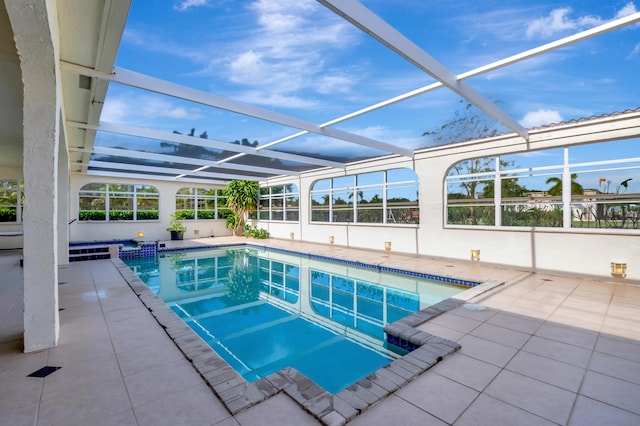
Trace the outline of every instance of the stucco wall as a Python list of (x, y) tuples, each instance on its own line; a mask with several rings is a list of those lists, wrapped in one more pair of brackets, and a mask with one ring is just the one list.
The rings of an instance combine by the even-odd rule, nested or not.
[[(527, 270), (564, 272), (610, 278), (610, 261), (622, 259), (628, 264), (627, 281), (640, 280), (640, 231), (595, 229), (587, 230), (447, 226), (445, 222), (444, 200), (445, 186), (444, 181), (450, 167), (457, 162), (471, 158), (550, 148), (640, 136), (640, 114), (620, 126), (615, 115), (585, 124), (580, 123), (532, 132), (529, 143), (520, 138), (500, 137), (453, 146), (428, 149), (417, 153), (413, 161), (392, 157), (368, 163), (350, 165), (345, 172), (321, 172), (308, 173), (296, 180), (278, 179), (270, 181), (269, 185), (293, 182), (299, 185), (301, 195), (300, 210), (301, 224), (262, 222), (257, 225), (269, 229), (274, 237), (289, 238), (289, 232), (295, 232), (295, 238), (327, 244), (329, 235), (333, 235), (336, 245), (383, 250), (385, 241), (392, 241), (392, 251), (464, 260), (470, 259), (470, 249), (480, 249), (481, 261), (506, 266), (510, 265)], [(315, 224), (309, 222), (309, 191), (313, 182), (317, 179), (399, 167), (412, 167), (419, 176), (420, 222), (418, 227), (406, 226)]]

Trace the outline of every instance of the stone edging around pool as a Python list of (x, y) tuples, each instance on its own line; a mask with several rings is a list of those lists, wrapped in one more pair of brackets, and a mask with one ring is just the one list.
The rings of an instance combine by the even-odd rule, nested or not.
[(111, 259), (124, 279), (172, 340), (231, 413), (236, 414), (283, 391), (326, 426), (343, 425), (371, 406), (402, 387), (461, 347), (458, 343), (426, 333), (415, 327), (443, 313), (462, 305), (468, 300), (483, 292), (502, 284), (498, 282), (484, 282), (454, 297), (447, 299), (386, 326), (385, 331), (391, 340), (415, 349), (372, 374), (335, 394), (330, 394), (294, 368), (286, 368), (250, 384), (232, 368), (155, 294), (138, 277), (121, 259)]

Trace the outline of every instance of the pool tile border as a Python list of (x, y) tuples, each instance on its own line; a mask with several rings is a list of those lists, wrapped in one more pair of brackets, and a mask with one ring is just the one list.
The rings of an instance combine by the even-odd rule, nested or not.
[[(230, 412), (234, 415), (283, 391), (322, 423), (331, 426), (342, 426), (368, 408), (402, 387), (435, 365), (448, 355), (460, 349), (460, 344), (419, 330), (417, 326), (443, 313), (462, 305), (471, 298), (502, 283), (495, 282), (478, 283), (459, 296), (447, 299), (386, 326), (385, 331), (391, 341), (412, 351), (370, 375), (335, 394), (330, 394), (294, 368), (286, 368), (254, 382), (247, 382), (207, 344), (155, 294), (138, 277), (120, 258), (111, 260), (128, 284), (172, 340)], [(193, 250), (193, 248), (163, 250), (162, 252)], [(233, 244), (225, 246), (247, 246), (247, 244)], [(281, 251), (305, 255), (306, 254), (282, 250)]]
[(466, 287), (475, 287), (481, 284), (479, 282), (451, 277), (435, 275), (394, 268), (368, 263), (353, 261), (291, 250), (247, 243), (235, 243), (233, 244), (213, 245), (193, 247), (167, 248), (158, 248), (158, 254), (185, 251), (201, 250), (238, 247), (245, 247), (294, 255), (336, 263), (346, 264), (346, 265), (376, 270), (383, 272), (388, 272), (448, 283)]

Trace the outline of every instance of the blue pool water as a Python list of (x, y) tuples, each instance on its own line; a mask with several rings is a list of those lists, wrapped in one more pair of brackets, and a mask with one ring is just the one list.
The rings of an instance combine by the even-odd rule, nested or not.
[(387, 343), (383, 329), (386, 325), (465, 290), (460, 287), (414, 277), (386, 273), (274, 251), (243, 247), (179, 252), (125, 261), (156, 294), (221, 356), (248, 381), (253, 381), (286, 367), (294, 367), (329, 392), (334, 393), (365, 377), (404, 354), (403, 350)]

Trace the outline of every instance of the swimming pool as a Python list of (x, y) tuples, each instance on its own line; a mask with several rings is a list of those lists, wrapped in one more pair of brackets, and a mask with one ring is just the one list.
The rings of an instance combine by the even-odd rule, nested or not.
[(406, 352), (387, 343), (383, 329), (386, 325), (461, 292), (466, 288), (406, 275), (393, 274), (275, 251), (246, 247), (168, 253), (152, 258), (129, 259), (125, 261), (150, 288), (246, 380), (251, 382), (288, 366), (294, 367), (330, 393), (335, 393), (384, 366)]

